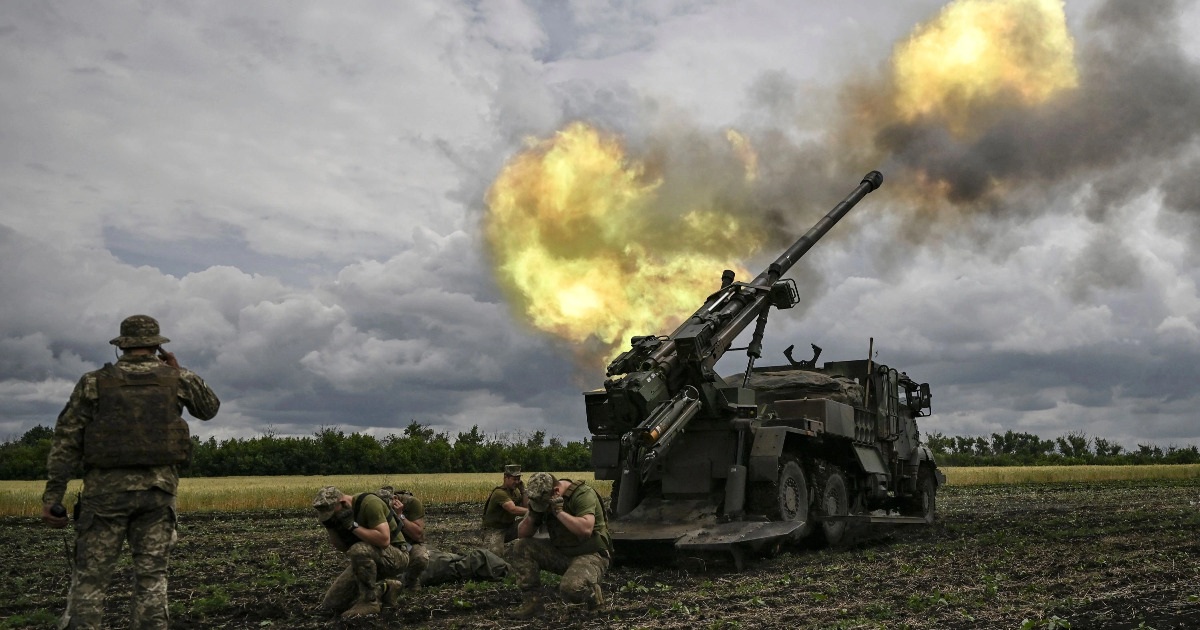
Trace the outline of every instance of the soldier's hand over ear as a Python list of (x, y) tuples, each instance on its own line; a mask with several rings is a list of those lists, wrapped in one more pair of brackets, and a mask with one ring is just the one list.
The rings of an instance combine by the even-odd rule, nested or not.
[(171, 367), (176, 369), (180, 369), (180, 366), (174, 354), (164, 350), (160, 345), (157, 349), (157, 353), (161, 361)]
[(354, 529), (355, 524), (353, 510), (346, 508), (342, 508), (332, 518), (336, 523), (337, 528), (341, 529), (350, 530)]

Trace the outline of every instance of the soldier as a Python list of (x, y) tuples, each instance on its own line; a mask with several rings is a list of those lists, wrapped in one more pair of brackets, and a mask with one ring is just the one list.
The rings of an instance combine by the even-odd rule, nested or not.
[(429, 550), (425, 543), (424, 527), (425, 523), (425, 512), (422, 502), (407, 490), (396, 491), (390, 486), (383, 486), (377, 494), (386, 501), (400, 524), (400, 528), (409, 556), (409, 563), (402, 581), (388, 580), (386, 591), (385, 603), (393, 602), (398, 595), (399, 589), (419, 590), (421, 585), (420, 577), (429, 563)]
[[(563, 576), (558, 589), (561, 597), (568, 603), (586, 603), (589, 610), (596, 610), (604, 605), (600, 581), (611, 563), (612, 549), (603, 503), (595, 490), (581, 481), (559, 480), (548, 473), (540, 472), (532, 475), (527, 487), (530, 509), (528, 516), (518, 525), (518, 539), (510, 548), (508, 561), (523, 593), (523, 605), (513, 616), (520, 619), (530, 619), (544, 611), (540, 591), (540, 569)], [(549, 538), (533, 538), (542, 524), (546, 525)]]
[(494, 487), (485, 503), (482, 525), (482, 538), (484, 548), (499, 556), (503, 556), (504, 544), (516, 538), (517, 519), (528, 514), (528, 502), (521, 479), (521, 466), (514, 464), (504, 466), (502, 485)]
[(349, 558), (349, 565), (333, 582), (320, 603), (321, 610), (347, 618), (379, 613), (385, 589), (384, 579), (399, 576), (409, 566), (409, 555), (401, 533), (400, 519), (393, 514), (387, 503), (375, 493), (362, 493), (355, 496), (347, 495), (334, 486), (326, 486), (319, 490), (313, 502), (319, 521), (327, 530), (330, 544)]
[(62, 503), (67, 485), (78, 466), (83, 468), (83, 492), (74, 506), (76, 535), (71, 586), (60, 628), (100, 628), (105, 596), (114, 566), (125, 540), (129, 541), (135, 576), (130, 628), (167, 628), (169, 623), (167, 590), (169, 555), (176, 541), (176, 497), (180, 466), (190, 459), (192, 445), (189, 428), (181, 413), (185, 407), (193, 417), (204, 421), (216, 416), (220, 400), (198, 375), (180, 366), (175, 355), (160, 347), (170, 340), (161, 335), (158, 321), (146, 315), (134, 315), (121, 322), (120, 335), (109, 342), (122, 350), (117, 362), (82, 376), (58, 418), (47, 462), (48, 479), (43, 496), (42, 520), (54, 528), (64, 528), (69, 522)]

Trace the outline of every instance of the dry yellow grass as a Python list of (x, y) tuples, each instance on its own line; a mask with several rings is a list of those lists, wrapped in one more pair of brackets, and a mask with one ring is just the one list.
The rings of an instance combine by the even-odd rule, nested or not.
[[(307, 508), (316, 490), (325, 485), (334, 485), (349, 494), (376, 489), (385, 485), (409, 490), (428, 504), (482, 502), (492, 488), (500, 483), (501, 475), (494, 473), (450, 474), (248, 477), (186, 478), (181, 480), (178, 503), (181, 512), (208, 511), (229, 511)], [(1015, 467), (946, 467), (947, 484), (956, 486), (1027, 483), (1189, 479), (1200, 477), (1200, 465), (1145, 465), (1141, 466), (1037, 466)], [(45, 485), (43, 481), (0, 481), (0, 516), (32, 516), (41, 513), (40, 497)], [(591, 472), (574, 472), (555, 475), (590, 481), (604, 497), (611, 492), (611, 481), (594, 481)], [(68, 487), (69, 504), (81, 488), (81, 481), (75, 480)]]
[(1191, 479), (1200, 477), (1200, 464), (1177, 465), (1098, 466), (1094, 465), (1058, 466), (976, 467), (944, 467), (948, 485), (973, 485), (1062, 482), (1095, 482), (1102, 481)]
[[(307, 476), (187, 478), (180, 480), (178, 507), (181, 512), (206, 511), (228, 511), (308, 508), (319, 487), (333, 485), (348, 494), (374, 490), (386, 485), (409, 490), (427, 504), (482, 502), (491, 490), (503, 480), (498, 473), (462, 473), (452, 474)], [(0, 481), (0, 516), (26, 516), (40, 514), (44, 481)], [(559, 477), (588, 480), (606, 497), (611, 490), (611, 481), (594, 481), (591, 472), (555, 473)], [(82, 484), (75, 479), (68, 488), (68, 503), (72, 503)]]

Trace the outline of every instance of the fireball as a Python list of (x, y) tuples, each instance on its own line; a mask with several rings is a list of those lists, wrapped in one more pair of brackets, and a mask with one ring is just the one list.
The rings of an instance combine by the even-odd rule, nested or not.
[[(667, 334), (718, 288), (722, 270), (732, 268), (744, 275), (738, 261), (754, 253), (764, 236), (757, 220), (716, 194), (689, 195), (692, 207), (676, 207), (663, 193), (664, 183), (670, 176), (670, 164), (657, 164), (652, 175), (644, 162), (628, 156), (619, 138), (577, 121), (548, 138), (528, 140), (526, 148), (508, 161), (487, 192), (484, 231), (499, 283), (518, 317), (532, 327), (578, 346), (586, 361), (607, 361), (635, 335)], [(731, 133), (728, 149), (745, 169), (744, 182), (753, 179), (753, 151), (745, 137)]]
[(945, 7), (936, 19), (917, 28), (907, 40), (898, 45), (892, 59), (896, 112), (905, 123), (921, 118), (939, 120), (957, 135), (965, 135), (986, 125), (989, 111), (1006, 105), (1035, 106), (1046, 102), (1059, 93), (1078, 87), (1078, 74), (1074, 62), (1074, 42), (1068, 31), (1062, 0), (961, 0)]

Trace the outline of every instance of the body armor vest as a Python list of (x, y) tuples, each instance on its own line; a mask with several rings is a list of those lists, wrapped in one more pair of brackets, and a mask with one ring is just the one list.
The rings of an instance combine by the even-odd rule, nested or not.
[(168, 366), (156, 367), (147, 372), (127, 372), (107, 363), (96, 376), (98, 402), (95, 416), (84, 429), (83, 458), (85, 466), (102, 468), (125, 467), (143, 467), (184, 464), (190, 460), (192, 445), (189, 426), (179, 413), (178, 393), (180, 384), (178, 371)]

